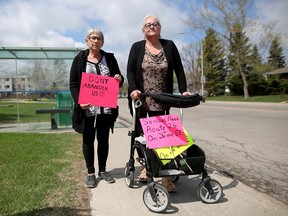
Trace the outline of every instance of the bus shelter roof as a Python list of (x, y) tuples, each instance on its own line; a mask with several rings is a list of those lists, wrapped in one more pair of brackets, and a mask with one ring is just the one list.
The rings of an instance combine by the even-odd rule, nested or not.
[(69, 47), (1, 47), (0, 50), (0, 59), (7, 59), (5, 60), (12, 59), (22, 60), (35, 59), (52, 59), (50, 60), (57, 59), (74, 59), (78, 52), (84, 49), (85, 48)]

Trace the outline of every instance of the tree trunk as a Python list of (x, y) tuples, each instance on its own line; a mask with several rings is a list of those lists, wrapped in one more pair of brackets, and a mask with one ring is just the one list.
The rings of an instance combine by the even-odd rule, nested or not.
[(245, 73), (244, 74), (242, 70), (240, 71), (243, 83), (243, 86), (244, 98), (247, 99), (250, 97), (248, 87), (248, 83)]
[(237, 63), (238, 69), (242, 78), (243, 84), (243, 86), (244, 98), (247, 99), (251, 96), (249, 96), (248, 83), (245, 72), (243, 70), (241, 62), (239, 55), (240, 55), (238, 51), (237, 53)]

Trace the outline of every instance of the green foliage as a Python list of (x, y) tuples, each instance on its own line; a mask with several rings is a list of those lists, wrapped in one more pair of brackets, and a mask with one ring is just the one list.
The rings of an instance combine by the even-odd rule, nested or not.
[(264, 77), (260, 74), (256, 73), (251, 73), (248, 78), (249, 85), (248, 89), (251, 96), (261, 95), (265, 95), (267, 94), (266, 90), (267, 82)]
[(286, 94), (288, 91), (288, 81), (285, 80), (273, 79), (269, 81), (266, 87), (266, 90), (267, 94), (273, 95), (282, 94)]
[[(254, 96), (265, 95), (282, 95), (287, 93), (288, 91), (288, 84), (287, 80), (272, 79), (267, 81), (264, 78), (261, 74), (253, 73), (247, 77), (249, 84), (249, 93)], [(229, 88), (231, 92), (231, 95), (243, 95), (243, 89), (241, 83), (241, 77), (239, 76), (231, 76), (229, 79)]]
[[(0, 196), (0, 215), (38, 215), (37, 212), (43, 209), (52, 210), (51, 206), (56, 207), (69, 206), (73, 207), (73, 205), (76, 201), (73, 194), (76, 192), (75, 183), (75, 179), (63, 178), (63, 176), (68, 176), (72, 169), (72, 164), (77, 161), (81, 160), (81, 154), (78, 150), (75, 142), (79, 142), (79, 134), (42, 134), (20, 133), (0, 133), (0, 169), (1, 173), (0, 178), (1, 191)], [(48, 212), (43, 212), (43, 215), (47, 215)]]
[(230, 90), (230, 94), (233, 96), (234, 95), (243, 95), (243, 84), (242, 80), (240, 76), (235, 75), (233, 76), (229, 76), (228, 81), (228, 86)]
[(224, 94), (225, 88), (225, 80), (227, 76), (227, 71), (225, 63), (225, 56), (223, 48), (223, 44), (221, 42), (217, 37), (215, 30), (210, 28), (206, 32), (206, 36), (204, 40), (203, 46), (204, 52), (204, 68), (206, 80), (206, 84), (205, 86), (209, 96), (214, 95)]
[(245, 75), (248, 75), (252, 68), (251, 67), (250, 57), (251, 55), (251, 45), (249, 44), (249, 40), (247, 36), (246, 36), (244, 32), (236, 32), (238, 33), (231, 34), (231, 48), (230, 46), (231, 52), (229, 57), (230, 63), (230, 67), (232, 71), (232, 74), (239, 74), (242, 78), (242, 80), (244, 76), (246, 79)]
[(272, 40), (271, 45), (269, 50), (268, 63), (268, 64), (273, 66), (277, 69), (279, 68), (283, 68), (285, 65), (285, 57), (283, 53), (283, 50), (280, 44), (280, 38), (278, 37), (276, 37)]
[(266, 65), (262, 63), (262, 57), (259, 52), (257, 45), (254, 45), (252, 49), (252, 52), (250, 58), (251, 69), (252, 73), (263, 74), (265, 72), (269, 71), (269, 70)]
[(262, 58), (259, 52), (257, 45), (254, 45), (252, 49), (251, 58), (251, 63), (253, 66), (256, 65), (261, 65), (262, 63)]

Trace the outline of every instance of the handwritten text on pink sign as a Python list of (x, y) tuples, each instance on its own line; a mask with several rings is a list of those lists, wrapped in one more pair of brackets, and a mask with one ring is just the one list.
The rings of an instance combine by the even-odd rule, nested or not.
[(179, 115), (173, 114), (169, 115), (165, 115), (145, 118), (140, 119), (141, 124), (149, 148), (159, 148), (169, 146), (175, 146), (180, 145), (187, 144), (187, 140), (180, 120), (178, 116)]
[(113, 78), (111, 77), (94, 74), (87, 73), (83, 72), (81, 81), (79, 98), (78, 103), (81, 104), (85, 104), (90, 103), (96, 106), (101, 106), (105, 107), (116, 108), (117, 103), (119, 86), (119, 82)]

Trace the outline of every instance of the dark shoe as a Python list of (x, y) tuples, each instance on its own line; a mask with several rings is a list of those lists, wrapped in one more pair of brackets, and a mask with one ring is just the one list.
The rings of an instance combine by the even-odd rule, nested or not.
[(88, 174), (85, 182), (85, 186), (88, 188), (95, 188), (96, 186), (96, 179), (95, 174), (91, 174), (93, 175)]
[(98, 175), (101, 179), (103, 179), (109, 183), (114, 183), (115, 181), (115, 180), (108, 172), (104, 171), (105, 172), (99, 172)]

